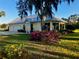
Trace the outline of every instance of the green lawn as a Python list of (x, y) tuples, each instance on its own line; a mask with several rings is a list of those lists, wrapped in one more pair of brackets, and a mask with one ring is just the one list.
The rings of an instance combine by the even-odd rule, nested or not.
[(62, 39), (73, 40), (79, 40), (79, 33), (68, 33), (70, 34), (66, 34), (62, 36)]
[(79, 33), (70, 33), (63, 36), (68, 36), (79, 37)]
[[(79, 59), (79, 39), (78, 41), (79, 38), (76, 40), (67, 40), (69, 39), (65, 40), (67, 39), (61, 39), (58, 44), (51, 44), (53, 45), (44, 44), (40, 42), (36, 42), (28, 41), (29, 37), (29, 35), (21, 34), (22, 35), (18, 35), (4, 36), (0, 36), (0, 47), (10, 44), (12, 45), (15, 44), (19, 44), (23, 43), (25, 48), (31, 52), (29, 53), (33, 53), (41, 56), (45, 58), (46, 59)], [(72, 34), (64, 35), (64, 38), (66, 36), (70, 37), (68, 36), (73, 37), (73, 36), (76, 37), (76, 36), (79, 37), (79, 34), (78, 36), (79, 33), (75, 34), (77, 33)]]

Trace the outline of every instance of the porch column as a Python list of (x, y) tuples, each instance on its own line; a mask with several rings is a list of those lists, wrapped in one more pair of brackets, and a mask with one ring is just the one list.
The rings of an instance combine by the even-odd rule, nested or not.
[(50, 24), (50, 30), (53, 30), (52, 26), (53, 27), (52, 22), (51, 21)]
[(31, 23), (30, 22), (26, 22), (25, 27), (26, 33), (29, 34), (31, 30)]
[(59, 31), (61, 29), (60, 22), (59, 24)]
[(64, 31), (66, 28), (64, 23), (64, 25)]

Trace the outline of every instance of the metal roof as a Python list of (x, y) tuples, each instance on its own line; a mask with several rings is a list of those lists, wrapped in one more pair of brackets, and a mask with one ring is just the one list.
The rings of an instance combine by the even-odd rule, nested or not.
[[(22, 18), (17, 18), (10, 22), (9, 24), (18, 24), (26, 22), (37, 22), (41, 21), (39, 17), (37, 16), (26, 16), (25, 18), (21, 19)], [(52, 18), (48, 17), (47, 16), (46, 20), (49, 20), (61, 22), (66, 22), (66, 21), (60, 18), (55, 17), (53, 16)]]

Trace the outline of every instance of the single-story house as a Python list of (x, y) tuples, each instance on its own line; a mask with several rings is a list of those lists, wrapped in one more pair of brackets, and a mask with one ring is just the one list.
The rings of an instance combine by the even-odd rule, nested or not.
[[(20, 18), (16, 18), (16, 19), (9, 23), (9, 31), (17, 31), (21, 29), (24, 29), (25, 31), (30, 33), (32, 31), (42, 31), (41, 26), (42, 28), (40, 18), (36, 16), (29, 16), (25, 17), (22, 21)], [(65, 30), (65, 25), (66, 21), (64, 21), (64, 20), (60, 18), (54, 17), (53, 18), (47, 17), (46, 19), (45, 17), (43, 23), (49, 27), (49, 30)]]

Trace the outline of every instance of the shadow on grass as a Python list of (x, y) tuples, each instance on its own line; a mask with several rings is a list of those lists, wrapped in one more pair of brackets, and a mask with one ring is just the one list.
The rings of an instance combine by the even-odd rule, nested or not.
[[(25, 51), (23, 50), (23, 52), (21, 56), (16, 55), (12, 57), (11, 58), (7, 57), (7, 54), (2, 51), (0, 51), (0, 59), (3, 59), (4, 56), (6, 59), (58, 59), (59, 58), (51, 57), (51, 56), (46, 56), (47, 55), (37, 54), (32, 52), (29, 52), (29, 50)], [(28, 52), (29, 52), (29, 53)]]
[(62, 48), (67, 49), (72, 51), (79, 52), (79, 46), (76, 47), (75, 45), (74, 48), (72, 44), (72, 46), (69, 46), (61, 44), (53, 44), (53, 46)]
[(79, 38), (71, 37), (62, 37), (59, 39), (70, 40), (79, 40)]
[[(72, 48), (74, 47), (72, 47), (61, 44), (58, 43), (54, 44), (49, 44), (41, 42), (34, 42), (36, 41), (32, 42), (32, 43), (42, 45), (47, 45), (59, 47), (66, 49), (77, 52), (79, 52), (79, 49), (76, 49), (76, 47)], [(71, 43), (72, 45), (73, 46), (73, 43)]]
[[(26, 49), (30, 51), (34, 51), (32, 52), (35, 58), (35, 59), (42, 59), (43, 58), (43, 59), (60, 59), (54, 55), (53, 56), (49, 56), (49, 55), (44, 55), (49, 53), (45, 53), (41, 50), (40, 49), (32, 48), (32, 47), (25, 47)], [(33, 52), (37, 52), (37, 53), (33, 53)], [(38, 56), (38, 58), (36, 58)], [(39, 54), (36, 54), (39, 53)], [(38, 55), (36, 56), (36, 55)], [(43, 53), (42, 52), (43, 52)]]
[(70, 33), (68, 34), (63, 35), (65, 36), (72, 36), (79, 37), (79, 33)]
[(36, 51), (40, 52), (44, 52), (45, 54), (49, 54), (57, 56), (60, 56), (58, 58), (54, 57), (57, 59), (65, 57), (73, 59), (79, 59), (79, 57), (77, 56), (68, 55), (64, 53), (61, 52), (61, 53), (53, 51), (51, 52), (52, 51), (42, 50), (32, 47), (26, 47), (26, 49)]
[(73, 49), (76, 47), (73, 48), (62, 45), (64, 44), (60, 45), (60, 44), (55, 45), (54, 43), (54, 46), (59, 47), (66, 49), (77, 52), (79, 52), (79, 50), (77, 49)]

